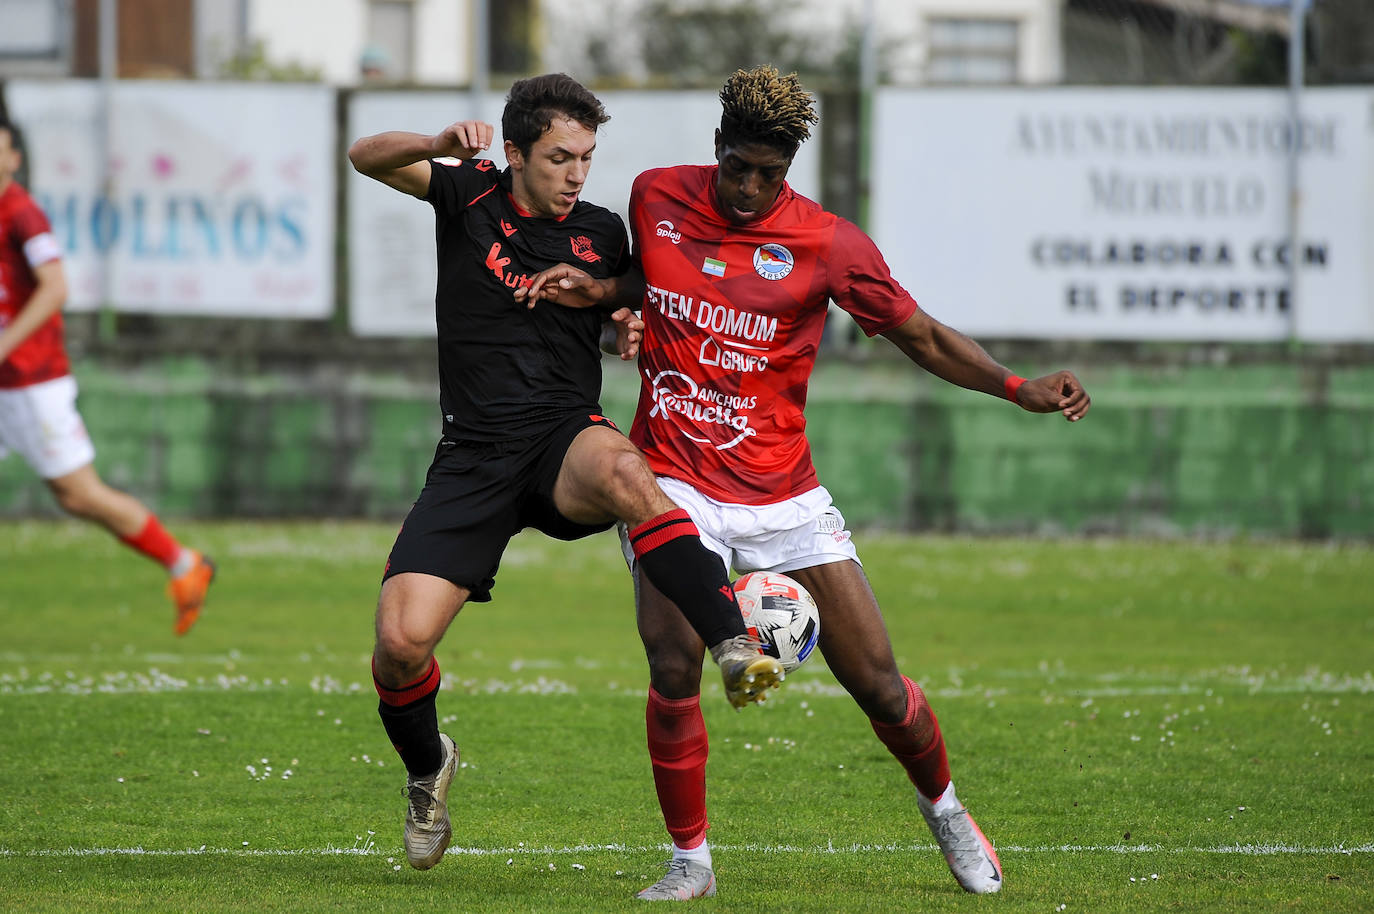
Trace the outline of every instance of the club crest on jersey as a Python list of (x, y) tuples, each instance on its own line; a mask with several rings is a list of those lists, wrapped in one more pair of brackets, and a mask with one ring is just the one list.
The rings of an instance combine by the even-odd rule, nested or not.
[(753, 264), (758, 275), (767, 280), (780, 280), (788, 276), (794, 267), (795, 261), (791, 252), (781, 244), (767, 243), (756, 248), (753, 257)]
[(586, 262), (593, 263), (597, 262), (602, 258), (594, 251), (592, 241), (585, 236), (576, 236), (570, 238), (571, 247), (574, 254), (580, 259)]

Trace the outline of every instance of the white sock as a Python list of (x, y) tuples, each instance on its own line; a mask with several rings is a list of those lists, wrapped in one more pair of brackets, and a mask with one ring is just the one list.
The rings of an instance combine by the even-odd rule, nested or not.
[(196, 553), (192, 550), (185, 547), (182, 547), (177, 558), (168, 569), (170, 577), (175, 578), (182, 576), (193, 568), (196, 562)]
[(704, 840), (696, 848), (686, 849), (681, 848), (674, 843), (672, 847), (672, 853), (673, 859), (686, 859), (704, 865), (709, 869), (713, 869), (712, 858), (708, 842)]
[(943, 815), (949, 812), (958, 810), (962, 807), (955, 793), (954, 786), (952, 780), (938, 799), (932, 800), (932, 808), (935, 813), (939, 815)]

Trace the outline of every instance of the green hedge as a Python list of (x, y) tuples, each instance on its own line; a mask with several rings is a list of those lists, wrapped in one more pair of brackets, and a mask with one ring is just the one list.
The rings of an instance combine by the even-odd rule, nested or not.
[[(812, 383), (808, 433), (820, 475), (853, 527), (1051, 533), (1222, 534), (1370, 538), (1374, 531), (1374, 368), (1313, 369), (1296, 366), (1109, 368), (1082, 372), (1094, 399), (1089, 418), (1070, 426), (1057, 416), (1033, 416), (996, 399), (949, 387), (907, 366), (886, 363), (822, 365)], [(193, 359), (135, 372), (117, 372), (90, 365), (79, 371), (81, 409), (97, 448), (97, 467), (107, 481), (139, 496), (168, 516), (403, 516), (421, 485), (439, 433), (435, 388), (386, 378), (350, 378), (347, 383), (303, 377), (225, 378)], [(0, 516), (55, 513), (45, 491), (18, 457), (0, 461)], [(634, 412), (635, 376), (632, 367), (607, 364), (605, 410), (627, 429)]]

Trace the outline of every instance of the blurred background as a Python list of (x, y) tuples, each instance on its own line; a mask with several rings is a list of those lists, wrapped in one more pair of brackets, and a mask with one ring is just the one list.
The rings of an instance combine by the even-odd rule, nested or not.
[[(355, 137), (397, 128), (432, 133), (463, 117), (498, 122), (505, 90), (518, 77), (563, 70), (595, 89), (610, 111), (585, 198), (624, 213), (633, 176), (655, 165), (710, 161), (719, 85), (734, 68), (767, 62), (798, 73), (818, 98), (822, 120), (789, 175), (795, 188), (868, 230), (899, 280), (933, 316), (973, 336), (1019, 375), (1073, 368), (1093, 393), (1093, 413), (1075, 427), (937, 382), (833, 312), (811, 392), (809, 433), (822, 478), (854, 527), (971, 532), (1374, 538), (1374, 5), (1364, 0), (273, 0), (0, 0), (0, 109), (24, 131), (27, 183), (65, 249), (68, 341), (101, 476), (172, 517), (402, 517), (419, 488), (439, 434), (433, 322), (434, 241), (431, 209), (352, 173), (343, 151)], [(46, 491), (19, 458), (0, 461), (0, 517), (57, 516)], [(606, 362), (606, 411), (628, 424), (638, 390), (634, 367)]]

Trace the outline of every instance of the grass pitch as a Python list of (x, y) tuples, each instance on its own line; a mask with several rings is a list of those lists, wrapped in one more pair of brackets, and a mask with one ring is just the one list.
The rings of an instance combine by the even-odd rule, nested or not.
[[(450, 801), (456, 838), (447, 860), (429, 873), (409, 870), (400, 847), (404, 773), (378, 722), (368, 668), (377, 580), (395, 525), (181, 525), (176, 532), (215, 555), (222, 569), (199, 625), (186, 639), (174, 639), (160, 571), (89, 526), (33, 522), (0, 524), (0, 908), (19, 911), (639, 911), (633, 893), (659, 876), (667, 848), (643, 745), (645, 666), (634, 630), (630, 587), (612, 535), (568, 545), (525, 534), (511, 545), (492, 602), (466, 607), (441, 646), (441, 718), (464, 752)], [(955, 885), (920, 818), (907, 781), (818, 658), (799, 671), (767, 705), (733, 713), (712, 674), (702, 703), (712, 738), (709, 796), (719, 896), (691, 903), (699, 911), (1371, 911), (1374, 902), (1374, 552), (1368, 547), (1246, 543), (981, 540), (859, 536), (904, 671), (923, 684), (941, 720), (959, 792), (999, 850), (1007, 883), (997, 897), (968, 897)]]

